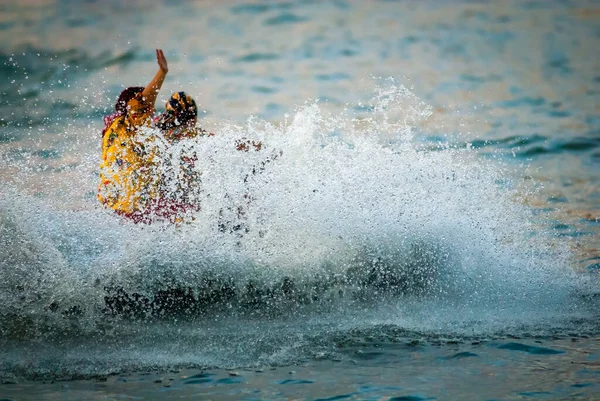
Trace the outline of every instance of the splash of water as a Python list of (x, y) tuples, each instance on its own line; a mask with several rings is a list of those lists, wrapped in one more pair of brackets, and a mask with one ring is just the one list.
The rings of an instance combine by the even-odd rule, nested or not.
[[(388, 305), (377, 321), (403, 325), (400, 315), (422, 316), (421, 325), (413, 318), (414, 327), (444, 327), (457, 320), (497, 319), (501, 312), (506, 322), (572, 314), (578, 305), (572, 296), (582, 286), (569, 267), (570, 254), (564, 245), (549, 242), (534, 222), (532, 211), (515, 201), (520, 195), (510, 184), (510, 170), (498, 161), (480, 159), (472, 150), (443, 147), (436, 151), (422, 149), (413, 139), (413, 127), (432, 112), (407, 89), (390, 81), (376, 89), (366, 117), (349, 110), (337, 115), (328, 115), (316, 101), (298, 108), (291, 120), (276, 126), (251, 117), (245, 126), (223, 123), (215, 136), (184, 140), (169, 149), (158, 132), (151, 131), (161, 158), (157, 164), (167, 182), (175, 183), (182, 171), (172, 167), (185, 154), (197, 155), (194, 167), (202, 182), (192, 196), (201, 209), (176, 226), (167, 224), (137, 225), (119, 219), (90, 200), (82, 211), (57, 208), (51, 197), (34, 198), (17, 189), (3, 191), (0, 201), (2, 311), (3, 321), (17, 321), (9, 335), (17, 335), (22, 325), (64, 326), (65, 317), (76, 317), (94, 330), (110, 311), (140, 316), (184, 311), (188, 314), (204, 314), (213, 307), (234, 313), (259, 307), (276, 310), (326, 306), (345, 313), (374, 302)], [(261, 151), (236, 152), (235, 140), (261, 141)], [(180, 196), (181, 187), (171, 185), (172, 196)]]

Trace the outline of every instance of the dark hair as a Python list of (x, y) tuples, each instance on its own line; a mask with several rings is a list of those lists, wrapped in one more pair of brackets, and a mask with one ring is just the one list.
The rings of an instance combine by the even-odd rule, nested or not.
[(160, 115), (156, 122), (157, 126), (161, 129), (169, 129), (189, 124), (197, 118), (198, 114), (198, 109), (196, 103), (191, 96), (182, 91), (180, 91), (172, 95), (165, 105), (166, 111)]
[(127, 110), (127, 103), (144, 90), (144, 87), (129, 87), (122, 91), (115, 105), (115, 111), (121, 114), (126, 114)]
[(198, 112), (197, 106), (194, 100), (190, 98), (190, 102), (177, 113), (177, 118), (181, 125), (187, 124), (197, 118)]

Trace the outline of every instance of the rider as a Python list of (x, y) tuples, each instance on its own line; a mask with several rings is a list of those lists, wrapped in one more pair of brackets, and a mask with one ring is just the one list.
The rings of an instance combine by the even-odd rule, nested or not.
[(178, 145), (178, 153), (170, 155), (168, 151), (161, 159), (160, 177), (158, 187), (158, 193), (151, 203), (151, 215), (175, 223), (181, 223), (186, 215), (199, 210), (199, 201), (198, 197), (202, 189), (201, 184), (201, 173), (195, 167), (198, 159), (193, 147), (186, 146), (185, 139), (193, 139), (200, 135), (214, 136), (203, 129), (196, 127), (198, 111), (197, 105), (193, 98), (182, 91), (173, 94), (164, 106), (166, 111), (155, 118), (155, 124), (162, 132), (169, 146)]
[[(196, 168), (197, 157), (192, 146), (179, 153), (176, 160), (168, 157), (171, 146), (176, 144), (187, 145), (181, 141), (203, 135), (214, 136), (203, 129), (196, 127), (198, 111), (195, 101), (184, 92), (178, 92), (172, 95), (165, 105), (166, 111), (154, 118), (156, 98), (168, 71), (167, 62), (162, 51), (157, 49), (156, 52), (159, 69), (152, 81), (145, 87), (131, 87), (124, 90), (119, 96), (113, 114), (104, 118), (105, 127), (102, 133), (102, 155), (98, 199), (107, 207), (137, 223), (151, 223), (156, 219), (179, 223), (188, 212), (199, 211), (199, 196), (201, 189), (201, 174)], [(157, 138), (151, 134), (146, 140), (140, 137), (140, 128), (160, 128), (168, 145), (163, 154), (159, 154), (156, 146), (152, 142)], [(262, 142), (243, 139), (235, 142), (236, 150), (246, 152), (250, 150), (261, 151)], [(264, 169), (265, 161), (257, 170)]]
[(155, 104), (158, 93), (168, 72), (168, 66), (162, 50), (157, 49), (156, 53), (159, 69), (152, 81), (144, 88), (138, 87), (131, 87), (124, 90), (121, 94), (115, 106), (115, 112), (104, 119), (105, 127), (102, 133), (102, 156), (100, 170), (100, 176), (101, 180), (98, 191), (98, 198), (105, 206), (109, 207), (119, 214), (129, 218), (136, 222), (147, 221), (146, 215), (150, 200), (157, 194), (157, 187), (152, 176), (152, 164), (154, 155), (145, 149), (145, 144), (136, 138), (140, 128), (152, 126), (152, 118), (155, 112)]

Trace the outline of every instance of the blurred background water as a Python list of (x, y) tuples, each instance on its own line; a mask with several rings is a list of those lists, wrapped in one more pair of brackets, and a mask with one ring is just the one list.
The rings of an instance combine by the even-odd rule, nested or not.
[[(394, 338), (397, 328), (408, 330), (407, 338), (495, 336), (504, 334), (551, 337), (557, 332), (592, 337), (597, 359), (597, 307), (571, 299), (564, 287), (574, 286), (579, 296), (597, 293), (600, 262), (600, 61), (597, 50), (600, 37), (600, 6), (597, 1), (290, 1), (29, 1), (0, 2), (0, 175), (2, 182), (0, 213), (4, 250), (0, 251), (4, 293), (4, 346), (0, 368), (6, 377), (86, 377), (118, 371), (187, 365), (223, 367), (294, 363), (329, 352), (338, 333), (382, 331)], [(102, 210), (95, 198), (103, 116), (110, 113), (122, 88), (146, 84), (156, 71), (154, 48), (163, 48), (171, 68), (156, 105), (162, 105), (172, 92), (184, 89), (196, 99), (202, 109), (200, 124), (223, 138), (255, 137), (291, 156), (267, 182), (254, 183), (265, 216), (255, 220), (278, 235), (245, 241), (242, 257), (235, 239), (227, 246), (201, 236), (211, 230), (202, 225), (177, 232), (128, 226)], [(140, 334), (136, 323), (111, 323), (132, 339), (102, 342), (86, 365), (80, 352), (61, 356), (84, 333), (94, 339), (98, 327), (105, 280), (120, 283), (147, 282), (157, 271), (140, 273), (141, 265), (169, 259), (168, 268), (182, 281), (198, 279), (192, 261), (213, 259), (245, 277), (263, 268), (270, 283), (286, 276), (304, 280), (327, 264), (350, 265), (345, 249), (374, 248), (379, 259), (408, 260), (407, 249), (387, 249), (387, 242), (423, 228), (418, 240), (427, 239), (449, 262), (470, 280), (489, 279), (486, 302), (461, 302), (450, 312), (434, 302), (449, 303), (449, 294), (402, 302), (393, 308), (352, 303), (333, 314), (313, 315), (306, 330), (304, 311), (284, 323), (248, 321), (249, 333), (226, 336), (239, 321), (209, 325), (206, 332), (175, 323)], [(45, 328), (56, 324), (50, 304), (80, 305), (83, 299), (92, 299), (90, 327), (67, 330), (61, 322), (59, 348), (41, 356), (31, 349), (31, 341), (47, 344)], [(224, 154), (224, 141), (197, 146), (207, 157), (216, 148), (207, 192), (217, 199), (221, 186), (242, 194), (228, 168), (249, 162), (237, 154)], [(258, 339), (264, 323), (270, 326), (274, 338), (293, 337), (250, 351), (245, 343)], [(150, 357), (160, 346), (153, 339), (180, 335), (182, 343), (159, 358)], [(292, 186), (302, 188), (322, 183), (323, 199), (306, 200)], [(517, 286), (516, 304), (493, 308), (497, 295)], [(200, 219), (210, 220), (219, 204), (208, 201)], [(444, 187), (454, 174), (464, 180), (459, 187)], [(366, 124), (367, 141), (356, 139), (362, 131), (348, 126)], [(534, 290), (547, 285), (554, 298)], [(340, 142), (366, 154), (347, 153)], [(19, 280), (34, 283), (14, 292)], [(381, 239), (363, 227), (379, 228)], [(566, 278), (575, 270), (577, 285)], [(286, 265), (283, 273), (272, 266)]]
[[(415, 3), (383, 1), (372, 4), (342, 1), (324, 2), (129, 2), (125, 7), (119, 2), (27, 2), (2, 5), (3, 71), (1, 116), (3, 152), (18, 158), (17, 146), (39, 160), (39, 164), (65, 165), (70, 156), (63, 142), (85, 142), (84, 150), (93, 155), (98, 149), (90, 128), (100, 129), (101, 117), (110, 111), (116, 94), (125, 86), (144, 85), (155, 72), (154, 47), (165, 48), (172, 68), (159, 100), (182, 88), (200, 100), (207, 126), (226, 119), (243, 123), (251, 114), (278, 123), (298, 105), (309, 99), (319, 99), (332, 109), (355, 107), (371, 89), (371, 77), (395, 77), (435, 109), (433, 115), (418, 126), (422, 142), (448, 141), (461, 147), (470, 142), (484, 154), (502, 149), (518, 165), (528, 165), (525, 177), (532, 177), (545, 188), (541, 197), (532, 201), (537, 208), (559, 212), (557, 231), (579, 243), (598, 234), (598, 58), (594, 52), (598, 37), (598, 10), (596, 2), (444, 2), (428, 1)], [(31, 142), (45, 144), (37, 149)]]

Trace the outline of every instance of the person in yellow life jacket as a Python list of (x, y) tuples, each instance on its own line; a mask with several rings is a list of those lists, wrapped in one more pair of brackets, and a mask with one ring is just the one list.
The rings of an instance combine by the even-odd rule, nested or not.
[(168, 66), (162, 50), (157, 49), (156, 53), (159, 69), (152, 81), (144, 88), (140, 87), (134, 87), (128, 88), (121, 93), (115, 107), (115, 113), (104, 118), (105, 127), (102, 133), (102, 153), (100, 165), (100, 182), (98, 192), (98, 198), (103, 205), (112, 209), (119, 214), (136, 222), (144, 222), (148, 220), (148, 212), (151, 200), (155, 195), (157, 189), (153, 175), (152, 166), (153, 153), (147, 151), (144, 143), (137, 138), (138, 130), (142, 127), (151, 127), (155, 110), (155, 104), (158, 93), (168, 72)]

